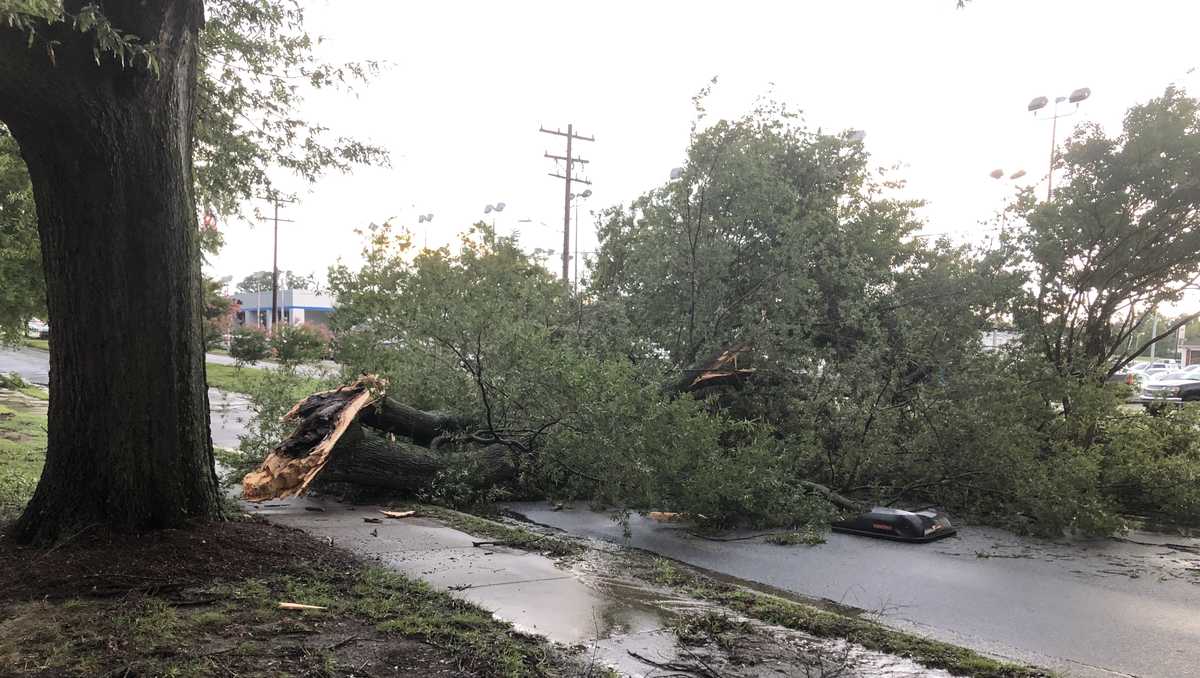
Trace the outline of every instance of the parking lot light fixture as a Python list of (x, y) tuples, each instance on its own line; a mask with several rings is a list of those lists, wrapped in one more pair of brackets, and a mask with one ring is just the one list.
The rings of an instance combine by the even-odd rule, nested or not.
[[(1052, 114), (1048, 117), (1052, 122), (1052, 131), (1050, 164), (1047, 179), (1047, 201), (1052, 200), (1052, 181), (1054, 168), (1056, 160), (1056, 131), (1057, 119), (1074, 115), (1078, 110), (1079, 104), (1091, 96), (1091, 88), (1083, 87), (1074, 90), (1067, 96), (1055, 96)], [(1037, 112), (1050, 104), (1047, 96), (1038, 96), (1031, 100), (1027, 106), (1027, 110), (1037, 116)], [(1072, 103), (1076, 106), (1071, 112), (1060, 114), (1058, 110), (1058, 105), (1065, 102)]]

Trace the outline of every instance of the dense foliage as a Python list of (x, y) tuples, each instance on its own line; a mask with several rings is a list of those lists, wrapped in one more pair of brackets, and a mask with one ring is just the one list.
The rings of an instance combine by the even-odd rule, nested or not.
[[(310, 182), (330, 171), (348, 171), (356, 165), (387, 163), (387, 152), (362, 140), (332, 134), (323, 123), (296, 116), (307, 94), (332, 87), (349, 92), (379, 70), (378, 63), (326, 63), (314, 53), (319, 39), (309, 32), (301, 4), (295, 0), (208, 0), (205, 4), (205, 23), (201, 35), (193, 150), (196, 203), (217, 218), (237, 215), (246, 202), (275, 192), (272, 176), (280, 169)], [(0, 123), (0, 303), (0, 338), (19, 338), (30, 318), (45, 316), (44, 281), (32, 191), (18, 147)], [(110, 24), (100, 5), (86, 3), (76, 11), (69, 11), (60, 0), (0, 1), (0, 24), (27, 32), (31, 46), (53, 59), (53, 41), (43, 41), (44, 24), (64, 24), (95, 37), (98, 53), (107, 53), (133, 66), (154, 68), (153, 45)], [(218, 228), (201, 228), (201, 246), (206, 253), (215, 253), (224, 242)], [(296, 276), (291, 287), (313, 290), (316, 281), (310, 276)]]
[(316, 361), (325, 357), (329, 349), (330, 337), (329, 332), (322, 327), (304, 323), (300, 324), (280, 323), (274, 329), (269, 339), (270, 352), (276, 360), (283, 364), (296, 364)]
[[(1121, 135), (1110, 139), (1093, 127), (1076, 132), (1060, 161), (1066, 178), (1053, 202), (1038, 203), (1030, 192), (1017, 196), (998, 244), (982, 250), (917, 237), (916, 203), (893, 198), (899, 185), (879, 180), (856, 136), (813, 133), (786, 107), (767, 102), (742, 118), (697, 126), (681, 177), (602, 215), (600, 252), (587, 290), (575, 298), (536, 259), (481, 226), (465, 236), (459, 249), (413, 251), (406, 235), (373, 226), (360, 271), (341, 266), (330, 271), (340, 358), (349, 373), (377, 372), (415, 406), (474, 414), (495, 437), (517, 436), (528, 461), (520, 491), (579, 497), (630, 508), (686, 511), (719, 523), (799, 523), (824, 521), (831, 508), (813, 492), (813, 482), (867, 502), (907, 505), (935, 503), (975, 518), (1047, 534), (1113, 532), (1134, 512), (1194, 522), (1200, 502), (1200, 464), (1191, 409), (1151, 416), (1121, 407), (1127, 390), (1102, 378), (1143, 350), (1130, 339), (1200, 271), (1191, 147), (1200, 122), (1194, 101), (1171, 89), (1163, 97), (1131, 110)], [(742, 370), (716, 387), (692, 388), (690, 383), (722, 354)], [(1014, 326), (1021, 339), (997, 351), (981, 345), (983, 331)], [(1162, 254), (1153, 243), (1175, 244)]]
[(270, 343), (268, 335), (263, 328), (256, 326), (242, 326), (233, 330), (230, 340), (229, 353), (239, 364), (247, 363), (252, 364), (265, 359), (270, 353)]
[[(283, 290), (288, 289), (318, 292), (320, 287), (314, 274), (301, 275), (289, 270), (279, 271), (278, 280), (279, 289)], [(273, 276), (271, 271), (258, 271), (248, 275), (237, 284), (237, 291), (246, 293), (267, 292), (272, 291)]]

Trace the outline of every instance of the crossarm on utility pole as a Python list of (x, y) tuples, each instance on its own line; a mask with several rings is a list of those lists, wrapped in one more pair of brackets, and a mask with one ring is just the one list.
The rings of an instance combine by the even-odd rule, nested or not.
[(566, 133), (558, 129), (550, 130), (539, 125), (539, 132), (566, 137), (566, 152), (564, 156), (555, 155), (545, 152), (544, 157), (565, 163), (564, 174), (548, 173), (554, 177), (564, 179), (564, 206), (563, 229), (562, 276), (564, 284), (569, 284), (570, 252), (570, 236), (572, 189), (572, 182), (590, 184), (591, 182), (573, 176), (573, 167), (575, 163), (586, 164), (587, 160), (575, 157), (572, 150), (574, 140), (589, 141), (594, 141), (594, 137), (590, 137), (577, 134), (574, 130), (573, 124), (568, 124)]

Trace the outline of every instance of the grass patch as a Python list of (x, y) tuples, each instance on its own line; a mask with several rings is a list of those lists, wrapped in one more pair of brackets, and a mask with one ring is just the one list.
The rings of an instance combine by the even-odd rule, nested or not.
[[(972, 650), (896, 630), (871, 620), (843, 615), (820, 608), (711, 579), (667, 559), (656, 558), (649, 562), (631, 562), (628, 571), (639, 578), (680, 590), (694, 597), (720, 604), (744, 616), (823, 638), (841, 638), (872, 650), (909, 658), (930, 668), (943, 669), (953, 674), (978, 678), (1047, 678), (1056, 675), (1046, 669), (1003, 662), (980, 655)], [(684, 627), (685, 632), (697, 637), (711, 630), (716, 634), (727, 633), (723, 621), (708, 619), (690, 623)]]
[(539, 534), (529, 530), (500, 523), (490, 519), (437, 506), (417, 503), (405, 503), (392, 506), (396, 511), (415, 510), (420, 514), (436, 519), (452, 528), (475, 536), (502, 543), (506, 546), (523, 550), (540, 553), (552, 557), (566, 557), (578, 555), (586, 551), (586, 546), (572, 539)]
[(45, 457), (47, 434), (47, 419), (44, 409), (27, 399), (19, 397), (0, 397), (0, 523), (16, 517), (31, 497), (41, 472)]
[(26, 347), (45, 351), (49, 351), (49, 340), (45, 339), (37, 339), (27, 338), (22, 340), (22, 345), (26, 346)]
[(207, 382), (209, 387), (231, 392), (244, 393), (250, 393), (255, 383), (262, 379), (263, 368), (241, 367), (211, 363), (206, 363), (206, 370)]
[[(262, 381), (268, 368), (242, 367), (210, 363), (206, 363), (206, 373), (209, 387), (232, 392), (247, 394), (255, 393), (255, 386)], [(298, 380), (291, 396), (294, 400), (299, 400), (316, 391), (325, 390), (326, 386), (319, 378), (303, 377)]]
[(32, 398), (44, 401), (48, 401), (48, 392), (41, 388), (31, 383), (26, 381), (18, 374), (14, 372), (6, 374), (0, 373), (0, 389), (6, 389), (16, 391)]
[[(3, 609), (5, 621), (0, 623), (0, 674), (17, 676), (159, 675), (163, 676), (258, 675), (268, 666), (270, 675), (347, 675), (368, 665), (382, 671), (398, 665), (415, 675), (425, 668), (430, 676), (470, 675), (504, 677), (577, 675), (567, 660), (540, 638), (520, 634), (482, 609), (397, 574), (377, 569), (364, 569), (355, 573), (317, 572), (309, 576), (243, 580), (190, 592), (188, 598), (212, 602), (199, 606), (167, 596), (134, 594), (126, 601), (83, 598), (60, 602), (41, 601), (12, 604)], [(278, 609), (280, 600), (324, 605), (328, 610), (296, 612)]]
[(737, 638), (756, 633), (753, 625), (746, 621), (736, 620), (724, 613), (710, 610), (702, 614), (684, 614), (671, 621), (669, 627), (681, 644), (692, 646), (697, 646), (712, 643), (727, 651), (732, 651)]

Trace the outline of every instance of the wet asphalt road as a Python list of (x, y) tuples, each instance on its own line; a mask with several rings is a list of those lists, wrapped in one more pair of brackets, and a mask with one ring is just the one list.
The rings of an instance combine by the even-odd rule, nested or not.
[[(870, 611), (881, 611), (887, 623), (1000, 656), (1053, 668), (1072, 676), (1134, 676), (1172, 678), (1200, 675), (1200, 540), (1145, 533), (1130, 534), (1128, 538), (1155, 544), (1170, 543), (1194, 547), (1194, 551), (1108, 540), (1067, 543), (1025, 539), (1000, 530), (974, 527), (962, 530), (958, 536), (925, 545), (904, 544), (832, 533), (824, 545), (783, 547), (756, 541), (717, 542), (691, 536), (684, 527), (632, 516), (630, 544), (715, 572), (810, 597), (830, 600)], [(516, 503), (505, 506), (533, 521), (582, 536), (623, 543), (622, 528), (606, 514), (582, 510), (556, 511), (545, 503)]]
[[(251, 418), (247, 401), (242, 395), (209, 388), (211, 430), (214, 445), (230, 448), (236, 448), (238, 444), (238, 436), (245, 431), (245, 424)], [(48, 354), (44, 351), (23, 347), (0, 347), (0, 373), (17, 373), (25, 380), (44, 387), (49, 384), (49, 375)], [(210, 358), (223, 358), (223, 356), (210, 356)]]

